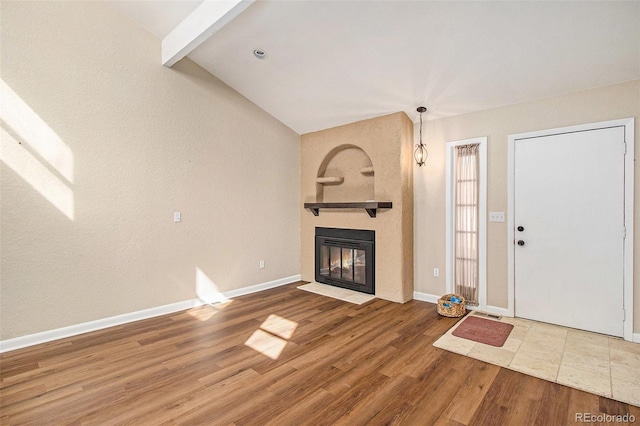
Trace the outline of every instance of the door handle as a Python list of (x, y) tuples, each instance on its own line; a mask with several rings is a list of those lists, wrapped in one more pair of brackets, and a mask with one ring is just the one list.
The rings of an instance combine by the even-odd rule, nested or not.
[(524, 246), (525, 244), (526, 243), (522, 240), (520, 240), (516, 243), (520, 246)]
[(523, 226), (519, 226), (518, 225), (517, 230), (520, 232), (524, 231), (524, 227)]

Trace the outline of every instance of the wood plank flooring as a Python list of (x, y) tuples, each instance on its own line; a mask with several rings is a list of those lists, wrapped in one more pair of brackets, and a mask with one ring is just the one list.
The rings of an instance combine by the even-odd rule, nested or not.
[(298, 290), (297, 283), (235, 299), (226, 305), (202, 307), (6, 353), (0, 356), (0, 424), (86, 424), (337, 425), (534, 425), (573, 425), (576, 413), (620, 415), (633, 414), (640, 423), (640, 408), (551, 383), (433, 347), (432, 343), (457, 321), (437, 315), (434, 304), (416, 301), (400, 304), (377, 300), (359, 306)]

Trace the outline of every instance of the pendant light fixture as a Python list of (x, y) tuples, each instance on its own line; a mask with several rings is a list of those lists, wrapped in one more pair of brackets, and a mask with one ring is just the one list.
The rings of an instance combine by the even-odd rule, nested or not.
[(420, 114), (420, 129), (419, 144), (416, 145), (416, 149), (414, 152), (414, 157), (418, 166), (424, 165), (428, 156), (428, 152), (425, 146), (422, 141), (422, 114), (428, 110), (425, 107), (421, 106), (416, 109)]

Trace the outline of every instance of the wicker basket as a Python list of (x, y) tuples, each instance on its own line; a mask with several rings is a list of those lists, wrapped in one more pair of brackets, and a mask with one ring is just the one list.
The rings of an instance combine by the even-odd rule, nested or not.
[[(439, 299), (437, 305), (437, 312), (441, 315), (447, 317), (462, 317), (466, 312), (466, 300), (462, 296), (455, 294), (446, 294)], [(461, 300), (459, 303), (454, 303), (450, 302), (451, 298), (454, 296)], [(444, 306), (446, 302), (450, 306)]]

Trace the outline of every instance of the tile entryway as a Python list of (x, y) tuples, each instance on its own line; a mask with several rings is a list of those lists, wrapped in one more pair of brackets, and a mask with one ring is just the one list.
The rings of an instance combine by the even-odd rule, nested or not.
[(517, 318), (502, 317), (499, 321), (513, 324), (514, 328), (503, 347), (498, 348), (451, 335), (458, 323), (434, 343), (436, 347), (467, 356), (529, 375), (631, 404), (640, 406), (640, 344), (628, 342), (618, 338)]

